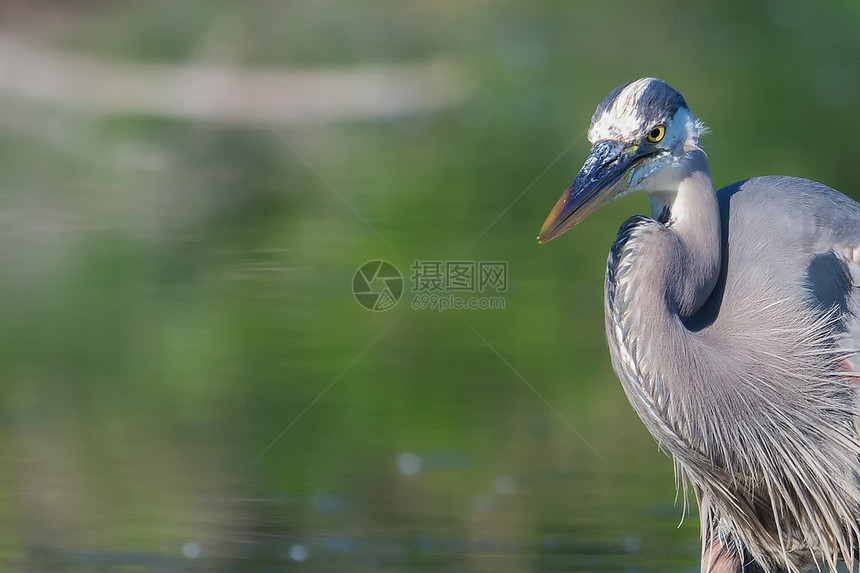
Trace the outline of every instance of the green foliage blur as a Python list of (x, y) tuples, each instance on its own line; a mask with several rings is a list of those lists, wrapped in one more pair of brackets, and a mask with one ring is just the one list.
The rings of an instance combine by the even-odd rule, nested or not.
[[(268, 2), (64, 2), (13, 2), (0, 9), (0, 46), (11, 40), (64, 67), (67, 56), (134, 71), (154, 69), (321, 72), (397, 69), (443, 61), (462, 91), (428, 109), (282, 122), (249, 113), (245, 119), (104, 109), (92, 92), (68, 102), (13, 87), (0, 79), (0, 285), (0, 454), (0, 562), (23, 571), (91, 571), (106, 562), (152, 570), (250, 570), (251, 566), (318, 570), (595, 571), (697, 571), (697, 525), (694, 513), (678, 528), (684, 503), (675, 499), (672, 466), (633, 414), (611, 369), (603, 332), (603, 276), (606, 253), (623, 219), (648, 210), (644, 196), (621, 198), (557, 241), (538, 247), (534, 237), (589, 151), (585, 135), (594, 107), (616, 85), (645, 76), (661, 77), (683, 93), (692, 110), (712, 131), (703, 139), (717, 186), (756, 175), (783, 174), (813, 178), (860, 199), (860, 131), (855, 111), (860, 101), (860, 3), (783, 1), (603, 2), (322, 1)], [(416, 310), (411, 279), (415, 261), (503, 261), (509, 275), (503, 310)], [(393, 309), (375, 313), (360, 306), (351, 293), (355, 271), (371, 260), (389, 260), (404, 275), (404, 296)], [(202, 109), (189, 87), (187, 110)]]

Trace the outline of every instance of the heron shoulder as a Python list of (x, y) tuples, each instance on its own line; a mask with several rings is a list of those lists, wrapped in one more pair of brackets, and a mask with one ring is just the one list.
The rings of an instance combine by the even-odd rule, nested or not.
[(776, 233), (779, 239), (798, 239), (814, 252), (824, 252), (839, 244), (860, 244), (860, 203), (838, 191), (823, 184), (807, 179), (785, 176), (764, 176), (741, 181), (720, 189), (717, 194), (725, 230), (732, 232), (761, 232)]

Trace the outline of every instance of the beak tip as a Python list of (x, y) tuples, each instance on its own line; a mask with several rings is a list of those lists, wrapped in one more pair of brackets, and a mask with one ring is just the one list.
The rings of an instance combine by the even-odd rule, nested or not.
[(547, 243), (554, 238), (555, 234), (551, 232), (551, 229), (547, 229), (545, 225), (541, 230), (537, 237), (536, 237), (538, 244), (542, 245)]
[(543, 244), (559, 236), (575, 226), (596, 209), (613, 197), (619, 194), (616, 185), (631, 168), (638, 156), (627, 152), (631, 147), (621, 142), (604, 141), (593, 144), (591, 154), (574, 180), (557, 202), (549, 214), (538, 237), (538, 243)]

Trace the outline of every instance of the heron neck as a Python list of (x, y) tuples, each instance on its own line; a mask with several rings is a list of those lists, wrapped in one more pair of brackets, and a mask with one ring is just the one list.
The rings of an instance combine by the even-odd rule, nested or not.
[(711, 295), (719, 276), (721, 264), (721, 231), (720, 212), (713, 183), (704, 153), (697, 148), (680, 157), (675, 165), (665, 191), (653, 192), (649, 194), (653, 217), (664, 225), (680, 240), (679, 259), (670, 283), (666, 286), (674, 295), (678, 313), (685, 318), (696, 312)]
[(649, 194), (656, 218), (633, 217), (623, 225), (610, 252), (607, 268), (606, 295), (606, 324), (614, 365), (636, 410), (658, 439), (675, 451), (679, 434), (668, 430), (665, 419), (686, 419), (686, 405), (678, 401), (691, 372), (698, 372), (706, 350), (699, 335), (688, 328), (686, 320), (703, 307), (716, 287), (720, 275), (723, 245), (719, 205), (704, 155), (697, 151), (679, 160), (672, 186), (665, 191)]
[[(709, 245), (690, 223), (690, 215), (679, 209), (674, 223), (669, 224), (641, 216), (632, 217), (622, 226), (610, 251), (607, 267), (605, 299), (606, 325), (613, 365), (634, 408), (658, 440), (675, 453), (691, 448), (702, 452), (703, 445), (689, 443), (690, 434), (668, 420), (688, 420), (688, 410), (697, 408), (679, 398), (689, 395), (689, 373), (702, 371), (700, 362), (710, 355), (700, 335), (687, 327), (685, 319), (702, 306), (713, 289), (718, 279), (721, 242), (719, 229)], [(707, 193), (699, 175), (679, 185), (678, 192), (687, 201), (698, 196), (704, 204)], [(710, 235), (707, 216), (701, 234)]]

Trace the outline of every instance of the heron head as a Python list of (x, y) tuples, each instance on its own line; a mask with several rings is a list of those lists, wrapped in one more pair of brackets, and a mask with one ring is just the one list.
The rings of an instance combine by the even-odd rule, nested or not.
[(704, 129), (703, 125), (692, 116), (682, 95), (662, 81), (654, 78), (645, 78), (617, 87), (599, 104), (592, 118), (587, 137), (592, 145), (591, 152), (577, 176), (556, 204), (542, 227), (538, 241), (544, 243), (560, 235), (577, 224), (595, 210), (612, 199), (633, 191), (645, 191), (651, 193), (671, 190), (674, 181), (677, 185), (679, 164), (688, 152), (699, 149), (698, 140)]

